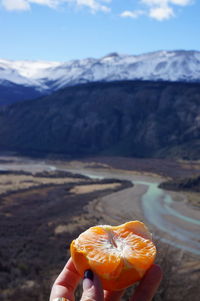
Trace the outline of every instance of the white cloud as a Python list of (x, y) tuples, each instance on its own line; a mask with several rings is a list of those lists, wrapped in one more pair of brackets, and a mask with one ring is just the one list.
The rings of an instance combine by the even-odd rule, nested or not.
[(171, 4), (183, 6), (187, 5), (193, 2), (193, 0), (140, 0), (140, 2), (146, 4), (150, 6), (167, 6)]
[(165, 8), (165, 6), (163, 7), (159, 7), (151, 8), (149, 12), (149, 15), (150, 17), (155, 19), (159, 21), (165, 20), (169, 19), (174, 16), (174, 12), (172, 8), (167, 6)]
[[(134, 0), (135, 4), (137, 5), (138, 9), (132, 10), (124, 10), (119, 16), (125, 18), (137, 18), (141, 16), (141, 15), (145, 15), (151, 18), (155, 19), (159, 21), (166, 20), (176, 16), (176, 12), (178, 7), (183, 7), (191, 4), (195, 2), (195, 0)], [(56, 8), (62, 5), (72, 4), (79, 8), (83, 7), (87, 7), (93, 14), (98, 11), (107, 12), (111, 11), (111, 1), (113, 6), (115, 5), (115, 0), (0, 0), (0, 3), (5, 9), (10, 11), (15, 10), (22, 11), (31, 9), (31, 5), (35, 4), (47, 6), (51, 8)], [(127, 1), (121, 0), (125, 5)]]
[(29, 5), (28, 1), (24, 0), (3, 0), (1, 1), (3, 6), (6, 10), (12, 11), (10, 10), (29, 10), (30, 8), (30, 3)]
[(192, 3), (194, 1), (188, 0), (172, 0), (168, 2), (172, 2), (170, 3), (178, 5), (183, 6), (188, 5)]
[[(186, 6), (191, 4), (196, 0), (138, 0), (138, 4), (142, 7), (142, 10), (130, 11), (125, 11), (120, 14), (121, 17), (132, 18), (136, 18), (140, 16), (145, 14), (151, 18), (161, 21), (169, 19), (175, 16), (176, 14), (176, 9), (181, 6)], [(141, 12), (139, 13), (136, 12)]]
[(62, 2), (64, 1), (54, 0), (25, 0), (31, 4), (32, 3), (41, 5), (45, 5), (51, 8), (55, 8), (56, 7)]
[[(98, 11), (102, 11), (106, 12), (110, 11), (110, 8), (107, 6), (103, 5), (100, 3), (101, 1), (91, 0), (73, 0), (73, 2), (74, 2), (79, 6), (84, 6), (88, 7), (94, 12)], [(107, 0), (102, 1), (108, 3), (111, 1)]]
[(31, 8), (31, 4), (36, 4), (43, 5), (47, 6), (51, 8), (55, 8), (61, 5), (69, 3), (73, 3), (79, 7), (88, 7), (92, 12), (101, 11), (106, 12), (110, 11), (110, 9), (106, 4), (110, 3), (113, 0), (0, 0), (4, 8), (11, 11), (14, 10), (28, 10)]
[(131, 11), (125, 10), (127, 11), (123, 11), (120, 15), (121, 17), (126, 18), (133, 18), (135, 19), (139, 17), (140, 16), (145, 14), (145, 11), (141, 10), (137, 10)]

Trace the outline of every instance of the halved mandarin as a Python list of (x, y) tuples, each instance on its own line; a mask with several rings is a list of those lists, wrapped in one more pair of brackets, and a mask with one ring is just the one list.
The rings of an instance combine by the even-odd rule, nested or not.
[(73, 240), (70, 247), (72, 259), (77, 270), (82, 277), (85, 270), (90, 269), (99, 276), (104, 289), (113, 291), (116, 290), (120, 290), (125, 288), (140, 280), (153, 263), (156, 255), (156, 248), (152, 240), (151, 234), (145, 225), (139, 221), (131, 221), (118, 226), (100, 225), (92, 227), (81, 234), (77, 239)]

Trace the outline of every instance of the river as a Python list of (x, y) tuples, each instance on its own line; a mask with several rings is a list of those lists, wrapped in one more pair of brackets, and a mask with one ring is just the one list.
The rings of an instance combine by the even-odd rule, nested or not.
[[(63, 170), (82, 174), (93, 178), (97, 178), (101, 179), (106, 178), (110, 178), (125, 179), (133, 182), (134, 186), (135, 187), (126, 189), (126, 190), (115, 193), (115, 200), (118, 196), (125, 201), (125, 199), (130, 206), (136, 206), (135, 197), (137, 191), (137, 187), (141, 186), (145, 188), (140, 196), (140, 200), (139, 204), (146, 220), (160, 231), (159, 238), (163, 242), (184, 250), (200, 255), (200, 241), (199, 228), (200, 224), (199, 215), (199, 211), (187, 205), (180, 201), (175, 200), (173, 197), (174, 194), (176, 199), (183, 199), (183, 196), (179, 193), (171, 193), (159, 188), (159, 183), (161, 182), (161, 178), (141, 175), (137, 175), (133, 173), (121, 170), (119, 171), (111, 170), (91, 169), (64, 167), (62, 165), (56, 164), (51, 165), (45, 162), (36, 162), (33, 160), (27, 160), (27, 162), (22, 161), (13, 162), (15, 163), (0, 164), (0, 170), (8, 170), (13, 169), (18, 170), (33, 171), (31, 172), (46, 170)], [(128, 214), (130, 209), (129, 206), (123, 206), (124, 214)], [(109, 203), (112, 198), (105, 198), (105, 202)], [(163, 232), (166, 235), (162, 235)]]
[[(125, 171), (115, 172), (95, 170), (81, 170), (80, 168), (79, 172), (84, 175), (94, 178), (100, 178), (98, 179), (109, 178), (126, 179), (133, 182), (134, 186), (141, 185), (148, 187), (141, 197), (141, 201), (143, 213), (147, 221), (163, 232), (169, 234), (169, 238), (160, 236), (159, 239), (164, 242), (179, 248), (193, 253), (194, 254), (200, 255), (200, 235), (199, 228), (200, 224), (199, 213), (196, 209), (192, 208), (180, 201), (174, 200), (171, 193), (160, 188), (159, 186), (161, 179), (149, 176), (135, 175)], [(176, 192), (174, 195), (179, 196), (179, 199), (183, 199), (183, 195)], [(69, 171), (74, 172), (79, 170), (67, 169)], [(136, 188), (129, 188), (129, 190), (133, 190)], [(132, 202), (134, 202), (134, 193)], [(121, 193), (119, 198), (122, 198)]]

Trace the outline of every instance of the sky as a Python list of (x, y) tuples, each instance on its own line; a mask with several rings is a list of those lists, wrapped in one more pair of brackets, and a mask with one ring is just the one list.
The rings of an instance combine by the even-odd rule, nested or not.
[(196, 50), (200, 51), (200, 0), (0, 0), (0, 58), (14, 60), (66, 61), (76, 59), (81, 59), (91, 57), (99, 58), (113, 52), (136, 55), (149, 52), (161, 50)]

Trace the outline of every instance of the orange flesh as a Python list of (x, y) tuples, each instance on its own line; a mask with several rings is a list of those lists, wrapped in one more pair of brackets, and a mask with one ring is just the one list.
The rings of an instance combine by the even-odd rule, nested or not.
[(141, 279), (147, 270), (153, 264), (156, 253), (156, 249), (151, 239), (151, 235), (150, 233), (144, 224), (138, 221), (132, 221), (119, 226), (106, 226), (108, 225), (91, 227), (80, 235), (76, 240), (72, 241), (71, 246), (71, 253), (73, 261), (78, 272), (83, 276), (85, 269), (92, 269), (100, 278), (104, 289), (111, 290), (119, 290), (127, 287)]

